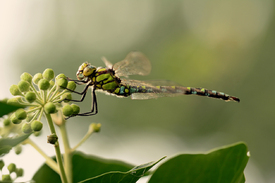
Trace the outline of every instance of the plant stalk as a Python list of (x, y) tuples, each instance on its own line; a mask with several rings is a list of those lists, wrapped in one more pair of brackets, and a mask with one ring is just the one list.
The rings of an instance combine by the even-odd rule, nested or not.
[[(54, 146), (55, 148), (57, 162), (59, 166), (61, 179), (62, 181), (62, 183), (68, 183), (68, 182), (65, 172), (63, 164), (62, 157), (60, 150), (58, 139), (57, 140)], [(50, 114), (45, 113), (46, 119), (47, 117), (48, 124), (50, 128), (50, 130), (52, 134), (56, 134), (56, 133), (52, 119), (50, 115)]]
[(93, 131), (94, 130), (89, 130), (77, 145), (71, 149), (71, 152), (73, 152), (81, 145), (92, 135)]
[(46, 160), (46, 164), (56, 172), (59, 174), (60, 174), (59, 168), (56, 162), (44, 153), (30, 138), (27, 138), (24, 142), (24, 143), (29, 144), (41, 154)]
[(59, 126), (60, 128), (61, 135), (63, 140), (64, 150), (64, 161), (65, 169), (68, 180), (69, 183), (73, 183), (72, 165), (72, 154), (71, 149), (69, 143), (68, 137), (65, 124), (66, 124), (65, 122), (63, 123)]

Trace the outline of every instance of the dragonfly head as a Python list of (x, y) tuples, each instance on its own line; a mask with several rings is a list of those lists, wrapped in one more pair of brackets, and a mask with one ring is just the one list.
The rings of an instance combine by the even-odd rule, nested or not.
[(86, 62), (81, 65), (80, 66), (76, 74), (76, 75), (78, 79), (78, 80), (82, 80), (90, 76), (95, 73), (96, 69), (96, 67), (91, 65), (91, 64)]

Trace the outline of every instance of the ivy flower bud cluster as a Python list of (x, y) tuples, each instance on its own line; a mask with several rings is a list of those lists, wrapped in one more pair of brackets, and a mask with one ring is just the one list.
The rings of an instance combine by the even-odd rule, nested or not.
[(5, 121), (5, 125), (11, 122), (14, 124), (22, 124), (22, 131), (27, 134), (34, 132), (39, 132), (43, 128), (43, 124), (41, 121), (41, 117), (45, 114), (52, 114), (62, 110), (65, 116), (75, 115), (79, 113), (79, 107), (74, 104), (67, 104), (72, 98), (70, 91), (66, 90), (66, 88), (73, 90), (77, 87), (74, 81), (68, 81), (63, 73), (55, 77), (53, 69), (47, 69), (42, 73), (38, 73), (33, 76), (26, 72), (21, 75), (21, 81), (16, 85), (12, 85), (10, 88), (10, 92), (14, 97), (8, 100), (8, 103), (13, 104), (19, 104), (24, 106), (24, 109), (19, 109), (10, 116), (10, 118)]
[[(15, 164), (14, 163), (10, 163), (7, 167), (7, 168), (9, 172), (9, 174), (2, 174), (2, 178), (1, 176), (0, 181), (6, 182), (10, 182), (13, 181), (17, 178), (20, 177), (24, 176), (23, 175), (23, 171), (24, 172), (22, 168), (17, 168)], [(4, 161), (2, 160), (0, 160), (0, 171), (2, 171), (2, 170), (5, 165)], [(12, 179), (10, 175), (10, 174), (14, 172), (16, 174), (16, 178), (13, 180)]]

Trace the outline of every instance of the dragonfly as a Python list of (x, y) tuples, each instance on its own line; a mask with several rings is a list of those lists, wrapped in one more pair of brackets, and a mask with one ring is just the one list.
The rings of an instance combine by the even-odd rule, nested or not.
[(77, 114), (70, 116), (90, 116), (98, 113), (97, 100), (95, 91), (99, 91), (119, 97), (131, 97), (131, 99), (149, 99), (163, 97), (172, 97), (182, 95), (197, 95), (220, 99), (227, 101), (233, 101), (240, 102), (239, 98), (220, 92), (203, 88), (186, 87), (172, 81), (166, 80), (152, 80), (144, 81), (127, 79), (129, 75), (148, 75), (151, 71), (151, 64), (147, 57), (142, 52), (133, 51), (128, 54), (125, 59), (113, 65), (105, 57), (101, 58), (107, 67), (96, 67), (86, 62), (80, 65), (76, 74), (77, 80), (67, 78), (68, 80), (73, 81), (77, 84), (82, 85), (86, 85), (83, 91), (79, 92), (70, 90), (72, 92), (82, 96), (80, 100), (70, 100), (74, 102), (83, 102), (89, 88), (91, 88), (92, 102), (91, 111)]

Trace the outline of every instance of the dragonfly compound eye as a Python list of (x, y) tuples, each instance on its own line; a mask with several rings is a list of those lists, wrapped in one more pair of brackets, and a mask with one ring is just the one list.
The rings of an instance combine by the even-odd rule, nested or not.
[(76, 75), (78, 79), (79, 80), (83, 80), (84, 78), (83, 72), (81, 71), (77, 71)]
[(96, 68), (94, 66), (88, 65), (83, 69), (83, 75), (86, 77), (88, 77), (96, 71)]

